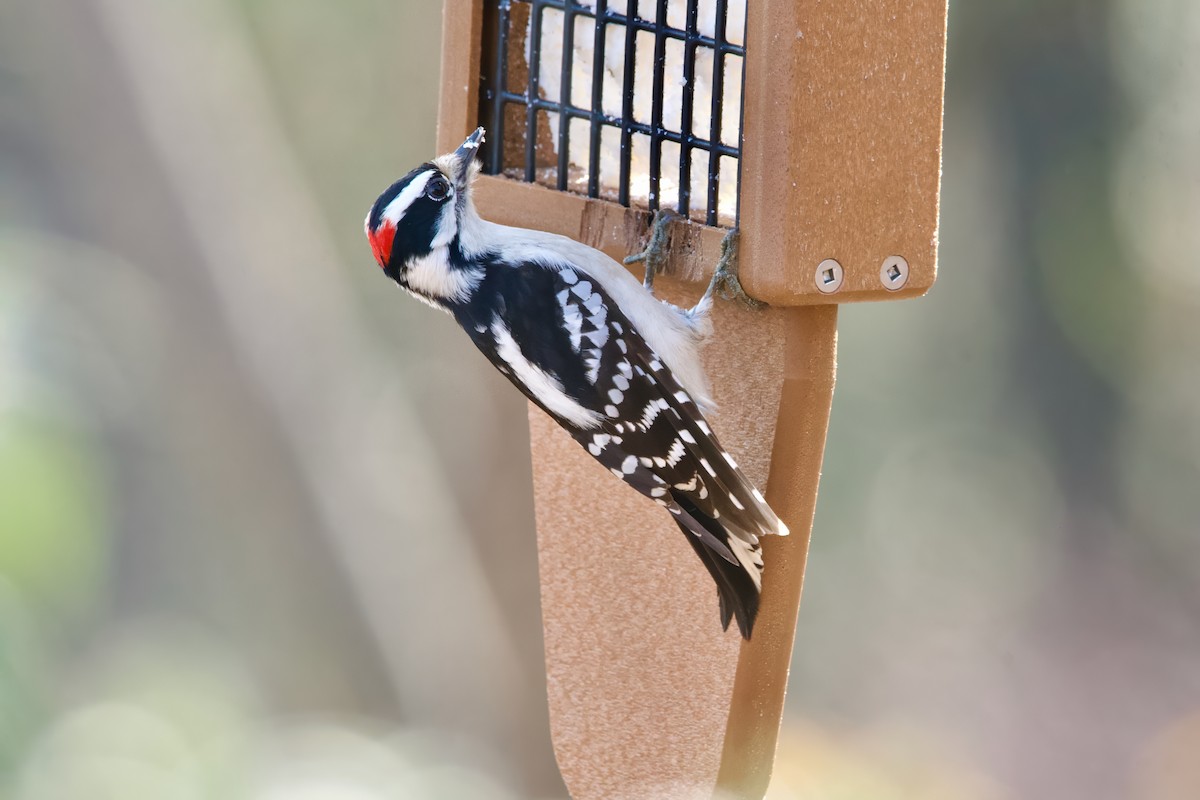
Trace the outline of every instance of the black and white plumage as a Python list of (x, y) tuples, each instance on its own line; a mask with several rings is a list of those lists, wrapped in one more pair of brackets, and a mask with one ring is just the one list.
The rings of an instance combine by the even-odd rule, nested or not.
[(698, 349), (712, 329), (707, 317), (711, 293), (690, 311), (658, 300), (625, 268), (601, 252), (564, 237), (482, 221), (471, 200), (471, 183), (477, 170), (475, 155), (484, 133), (480, 128), (456, 152), (419, 166), (380, 195), (366, 219), (366, 232), (383, 271), (417, 299), (452, 314), (483, 354), (530, 400), (547, 412), (613, 474), (670, 512), (718, 586), (722, 626), (735, 619), (743, 636), (749, 639), (758, 608), (763, 566), (759, 538), (768, 534), (786, 535), (787, 529), (717, 441), (703, 414), (713, 407)]

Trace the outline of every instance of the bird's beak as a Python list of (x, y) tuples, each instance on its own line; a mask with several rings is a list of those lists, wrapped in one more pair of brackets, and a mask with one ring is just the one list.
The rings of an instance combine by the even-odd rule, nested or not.
[(465, 189), (470, 177), (472, 164), (477, 156), (479, 147), (483, 143), (485, 136), (485, 130), (482, 126), (473, 132), (453, 154), (453, 159), (455, 167), (456, 183), (459, 189)]

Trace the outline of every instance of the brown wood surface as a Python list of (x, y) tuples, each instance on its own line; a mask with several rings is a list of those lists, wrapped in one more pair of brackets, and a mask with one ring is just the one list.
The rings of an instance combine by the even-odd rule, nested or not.
[(481, 33), (483, 21), (483, 0), (444, 0), (440, 88), (437, 133), (437, 150), (439, 154), (453, 152), (478, 125), (478, 103), (481, 72)]
[[(719, 630), (715, 587), (669, 516), (611, 476), (540, 411), (531, 407), (530, 419), (551, 728), (558, 763), (574, 800), (678, 800), (763, 797), (769, 780), (781, 717), (834, 380), (837, 302), (911, 296), (925, 292), (934, 281), (946, 0), (752, 0), (748, 13), (740, 273), (749, 292), (773, 305), (762, 312), (720, 301), (714, 310), (716, 335), (705, 356), (721, 412), (712, 419), (716, 433), (791, 529), (791, 537), (766, 541), (763, 604), (753, 642)], [(565, 234), (620, 258), (644, 245), (648, 213), (497, 177), (481, 177), (476, 185), (479, 211), (493, 221)], [(446, 0), (439, 152), (450, 151), (477, 125), (482, 0)], [(723, 231), (687, 222), (672, 226), (669, 269), (657, 285), (660, 296), (686, 304), (699, 295), (717, 259)], [(904, 289), (889, 293), (878, 277), (884, 258), (903, 255), (912, 270)], [(835, 257), (846, 269), (842, 289), (828, 296), (815, 289), (817, 263)]]
[[(763, 606), (752, 642), (744, 644), (735, 629), (721, 632), (715, 586), (670, 516), (612, 476), (539, 409), (530, 408), (535, 497), (552, 734), (562, 775), (575, 800), (688, 800), (713, 797), (719, 784), (727, 797), (761, 798), (767, 786), (778, 733), (833, 384), (836, 307), (755, 311), (730, 303), (718, 303), (713, 314), (717, 334), (705, 357), (721, 412), (710, 419), (719, 437), (753, 481), (767, 487), (767, 499), (795, 533), (766, 543)], [(696, 286), (663, 280), (659, 295), (682, 304), (695, 299)]]
[[(748, 293), (775, 306), (892, 299), (926, 293), (935, 279), (947, 0), (753, 0), (749, 3), (744, 100), (741, 225), (744, 232), (742, 278)], [(895, 292), (888, 291), (879, 280), (884, 259), (893, 255), (905, 257), (911, 267), (907, 285)], [(819, 263), (832, 257), (846, 272), (840, 291), (820, 294), (814, 280)]]
[[(764, 540), (763, 610), (753, 639), (740, 650), (718, 780), (722, 800), (760, 800), (768, 788), (783, 710), (802, 588), (836, 374), (836, 305), (779, 310), (783, 317), (783, 382), (772, 449), (766, 496), (771, 506), (790, 527), (792, 536)], [(715, 364), (710, 368), (732, 370), (734, 365)]]

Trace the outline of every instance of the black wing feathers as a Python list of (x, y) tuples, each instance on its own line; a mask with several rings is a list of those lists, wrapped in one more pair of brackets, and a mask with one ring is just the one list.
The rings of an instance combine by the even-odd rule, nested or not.
[[(750, 638), (759, 606), (760, 596), (758, 587), (747, 571), (739, 564), (733, 564), (717, 557), (698, 538), (688, 535), (687, 539), (712, 577), (718, 589), (722, 627), (727, 629), (732, 617), (736, 617), (739, 631), (744, 638)], [(704, 515), (693, 507), (690, 511), (690, 517), (703, 519)], [(685, 498), (681, 503), (688, 514), (690, 505)], [(708, 517), (708, 524), (717, 525), (716, 521)], [(680, 523), (686, 533), (690, 532)]]
[(561, 320), (561, 309), (555, 296), (560, 289), (561, 279), (556, 271), (535, 265), (515, 268), (493, 263), (486, 269), (484, 279), (469, 303), (454, 310), (455, 316), (489, 358), (499, 366), (504, 362), (495, 355), (489, 330), (498, 317), (510, 332), (526, 359), (559, 380), (567, 394), (577, 398), (594, 391), (586, 376), (586, 369), (563, 335), (561, 326), (548, 327), (547, 320)]

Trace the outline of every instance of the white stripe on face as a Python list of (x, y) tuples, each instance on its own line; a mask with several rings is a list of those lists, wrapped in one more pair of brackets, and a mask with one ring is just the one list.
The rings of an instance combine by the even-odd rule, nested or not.
[(437, 170), (431, 169), (416, 175), (405, 188), (390, 202), (381, 215), (381, 219), (389, 222), (393, 225), (397, 225), (408, 209), (415, 200), (421, 197), (429, 180), (433, 177)]
[(512, 369), (513, 374), (541, 403), (545, 408), (580, 428), (591, 429), (599, 424), (599, 415), (583, 406), (565, 393), (561, 384), (557, 379), (526, 359), (519, 346), (503, 323), (497, 320), (492, 325), (492, 331), (498, 345), (497, 353)]
[(431, 243), (431, 247), (435, 249), (447, 247), (457, 234), (457, 220), (455, 203), (452, 198), (445, 202), (442, 210), (438, 218), (438, 224), (434, 238)]

